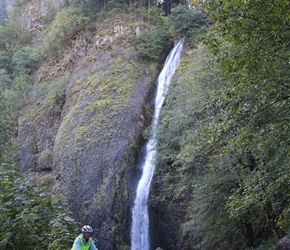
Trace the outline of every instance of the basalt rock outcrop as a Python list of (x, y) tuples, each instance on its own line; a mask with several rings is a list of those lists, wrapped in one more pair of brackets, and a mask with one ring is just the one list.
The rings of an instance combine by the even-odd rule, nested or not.
[[(129, 232), (131, 216), (130, 211), (135, 188), (134, 177), (138, 172), (135, 167), (142, 140), (142, 131), (148, 125), (147, 121), (150, 110), (148, 103), (152, 96), (155, 79), (158, 73), (157, 64), (147, 64), (138, 58), (135, 46), (137, 33), (147, 25), (133, 16), (121, 15), (102, 22), (97, 22), (84, 27), (80, 27), (70, 34), (65, 44), (57, 55), (50, 55), (35, 74), (35, 88), (44, 84), (57, 87), (61, 89), (27, 104), (20, 114), (18, 121), (17, 142), (22, 146), (19, 150), (21, 169), (39, 173), (48, 172), (56, 177), (53, 186), (54, 195), (60, 196), (73, 213), (73, 217), (81, 224), (89, 224), (94, 227), (100, 249), (115, 249), (115, 245), (126, 247), (129, 243)], [(38, 4), (33, 6), (42, 6), (40, 0)], [(36, 22), (33, 27), (39, 27)], [(36, 38), (40, 36), (37, 31)]]

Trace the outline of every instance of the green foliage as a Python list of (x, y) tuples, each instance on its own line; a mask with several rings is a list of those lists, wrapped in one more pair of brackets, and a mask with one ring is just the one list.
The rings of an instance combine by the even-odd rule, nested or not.
[(15, 52), (13, 55), (12, 60), (13, 69), (14, 76), (15, 76), (30, 75), (33, 73), (37, 66), (41, 58), (40, 57), (39, 50), (36, 46), (35, 48), (29, 47), (23, 47)]
[[(108, 0), (104, 8), (104, 11), (109, 15), (120, 13), (122, 13), (124, 8), (124, 4), (120, 3), (122, 2), (117, 2), (110, 0)], [(128, 6), (126, 5), (125, 5), (126, 7)]]
[(60, 114), (62, 110), (62, 108), (64, 104), (65, 98), (65, 94), (67, 81), (67, 77), (63, 77), (51, 83), (39, 83), (38, 86), (35, 86), (35, 90), (33, 98), (33, 100), (38, 100), (43, 98), (47, 99), (45, 101), (45, 106), (47, 109), (55, 114)]
[(241, 213), (246, 209), (250, 209), (254, 207), (263, 209), (270, 228), (278, 238), (282, 237), (289, 228), (289, 223), (282, 223), (288, 219), (289, 204), (285, 202), (290, 194), (284, 180), (289, 178), (289, 125), (290, 97), (289, 88), (289, 50), (285, 48), (285, 43), (290, 34), (288, 27), (289, 23), (289, 2), (281, 0), (274, 3), (270, 1), (266, 4), (262, 1), (226, 1), (222, 3), (215, 1), (208, 1), (208, 8), (211, 12), (213, 20), (218, 21), (217, 25), (212, 28), (208, 42), (209, 46), (216, 55), (215, 63), (220, 69), (219, 73), (225, 84), (220, 90), (215, 93), (216, 97), (212, 105), (217, 108), (219, 121), (215, 126), (215, 134), (220, 138), (221, 133), (227, 136), (228, 151), (235, 152), (239, 166), (250, 169), (247, 174), (243, 174), (239, 188), (230, 195), (229, 209), (235, 216)]
[(7, 107), (8, 105), (12, 113), (16, 113), (18, 112), (20, 107), (21, 107), (22, 100), (19, 98), (18, 94), (15, 90), (11, 89), (7, 89), (3, 95), (4, 95), (6, 100), (7, 100)]
[(13, 73), (13, 69), (11, 57), (11, 53), (5, 51), (1, 51), (0, 49), (0, 59), (1, 57), (0, 64), (0, 68), (2, 71), (3, 69), (5, 73), (3, 74), (9, 74), (11, 77)]
[(144, 13), (144, 15), (151, 21), (149, 22), (155, 25), (155, 26), (164, 28), (164, 29), (168, 30), (170, 29), (170, 25), (168, 17), (165, 16), (165, 14), (161, 8), (155, 7), (151, 7), (149, 10)]
[(11, 127), (12, 121), (12, 117), (9, 109), (7, 105), (7, 101), (5, 99), (1, 90), (0, 91), (0, 172), (1, 170), (1, 166), (6, 160), (6, 154), (9, 149), (9, 141), (11, 134), (12, 130)]
[[(89, 17), (93, 17), (97, 11), (103, 11), (104, 7), (103, 9), (104, 5), (109, 1), (103, 1), (97, 0), (99, 1), (93, 0), (81, 0), (83, 1), (77, 0), (68, 0), (69, 4), (73, 7), (79, 9), (84, 15)], [(119, 4), (117, 3), (115, 2), (115, 4)]]
[(47, 11), (46, 15), (41, 17), (41, 18), (45, 25), (50, 25), (53, 21), (55, 19), (56, 13), (57, 15), (58, 9), (53, 7), (51, 8), (50, 8), (48, 12)]
[[(166, 190), (171, 190), (171, 197), (179, 197), (183, 202), (187, 199), (178, 194), (179, 184), (174, 181), (176, 175), (194, 187), (193, 200), (186, 210), (189, 219), (183, 224), (182, 231), (184, 242), (191, 249), (201, 245), (203, 249), (236, 249), (257, 248), (264, 240), (283, 237), (289, 230), (289, 178), (289, 109), (289, 51), (284, 48), (289, 33), (288, 24), (289, 16), (289, 4), (284, 1), (268, 2), (264, 6), (262, 1), (209, 1), (210, 12), (217, 22), (210, 30), (207, 42), (215, 56), (209, 63), (209, 67), (205, 67), (202, 62), (192, 66), (191, 60), (182, 60), (178, 69), (182, 72), (171, 96), (167, 101), (168, 108), (161, 123), (160, 148), (162, 171), (166, 171), (165, 177), (170, 184)], [(197, 72), (190, 71), (192, 75), (187, 74), (189, 68), (197, 69)], [(194, 178), (189, 178), (195, 173), (200, 173)], [(196, 237), (196, 241), (187, 239)]]
[[(69, 215), (67, 212), (62, 212), (60, 209), (57, 217), (55, 217), (50, 221), (49, 225), (53, 230), (47, 235), (50, 240), (48, 247), (49, 250), (61, 250), (67, 248), (72, 245), (75, 236), (73, 236), (76, 231), (76, 226), (74, 221)], [(58, 208), (61, 209), (61, 207)]]
[(9, 52), (7, 51), (12, 52), (17, 49), (21, 46), (25, 46), (26, 45), (31, 41), (31, 37), (28, 31), (27, 30), (23, 30), (20, 25), (16, 20), (11, 20), (7, 25), (3, 26), (1, 26), (0, 39), (0, 49)]
[(15, 90), (18, 95), (18, 97), (23, 98), (21, 99), (28, 97), (30, 94), (32, 90), (32, 80), (30, 76), (26, 75), (22, 75), (15, 78), (14, 83), (13, 89)]
[(187, 8), (186, 6), (182, 5), (178, 5), (178, 6), (171, 9), (170, 20), (171, 20), (172, 28), (172, 32), (176, 38), (189, 37), (191, 37), (195, 35), (199, 32), (203, 30), (204, 31), (206, 30), (205, 26), (206, 20), (206, 16), (200, 11), (194, 11)]
[(46, 56), (49, 52), (57, 49), (61, 45), (65, 42), (66, 36), (68, 33), (80, 26), (83, 25), (89, 21), (89, 19), (82, 14), (81, 15), (80, 10), (73, 8), (65, 8), (58, 12), (57, 13), (52, 23), (49, 27), (45, 36), (43, 46), (41, 52), (42, 55)]
[[(289, 152), (290, 139), (289, 128), (290, 99), (289, 84), (289, 51), (285, 45), (289, 32), (289, 3), (282, 0), (273, 2), (255, 1), (240, 1), (208, 1), (209, 13), (217, 22), (210, 30), (206, 43), (213, 54), (208, 56), (205, 52), (203, 61), (198, 61), (196, 52), (187, 51), (189, 56), (181, 61), (176, 75), (178, 82), (174, 82), (167, 100), (160, 127), (159, 138), (159, 156), (160, 172), (158, 177), (166, 179), (166, 184), (163, 193), (170, 209), (176, 209), (177, 203), (168, 200), (179, 198), (180, 209), (187, 214), (179, 220), (182, 228), (178, 235), (183, 238), (184, 249), (192, 249), (200, 246), (204, 249), (257, 249), (272, 249), (274, 236), (279, 239), (288, 233), (290, 228), (289, 219), (289, 165), (290, 161)], [(191, 194), (193, 198), (191, 203), (187, 197)], [(185, 182), (188, 187), (183, 187)]]
[(36, 185), (34, 181), (26, 176), (19, 175), (16, 171), (11, 169), (7, 165), (0, 171), (1, 185), (1, 193), (0, 197), (1, 203), (0, 207), (1, 213), (0, 219), (1, 223), (0, 244), (2, 250), (9, 249), (60, 249), (69, 248), (72, 244), (76, 230), (75, 222), (70, 218), (68, 213), (61, 204), (61, 202), (53, 200), (46, 189), (40, 185)]
[(10, 77), (10, 76), (5, 69), (0, 69), (0, 74), (1, 76), (0, 80), (0, 84), (2, 91), (3, 91), (7, 90), (10, 86), (12, 82), (11, 78)]
[(147, 60), (149, 60), (156, 61), (161, 59), (159, 58), (163, 58), (170, 48), (172, 43), (171, 36), (170, 38), (169, 32), (162, 28), (155, 28), (157, 29), (149, 30), (143, 30), (139, 33), (137, 47), (138, 52), (141, 57)]

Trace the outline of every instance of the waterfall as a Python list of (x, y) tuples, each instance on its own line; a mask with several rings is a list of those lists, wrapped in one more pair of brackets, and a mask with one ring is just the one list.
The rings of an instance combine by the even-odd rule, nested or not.
[(178, 42), (170, 52), (166, 59), (164, 66), (158, 78), (157, 85), (157, 91), (155, 99), (154, 114), (152, 124), (152, 134), (146, 146), (146, 153), (142, 167), (142, 175), (137, 187), (136, 195), (132, 212), (131, 242), (131, 250), (150, 250), (149, 227), (149, 221), (148, 208), (147, 204), (150, 188), (151, 181), (154, 173), (155, 167), (156, 143), (157, 145), (156, 136), (156, 129), (159, 117), (160, 111), (172, 77), (179, 62), (183, 44), (183, 39)]

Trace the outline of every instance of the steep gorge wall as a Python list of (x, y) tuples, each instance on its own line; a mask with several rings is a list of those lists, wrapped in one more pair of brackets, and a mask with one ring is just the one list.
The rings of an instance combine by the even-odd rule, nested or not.
[(128, 249), (130, 221), (131, 217), (130, 212), (134, 191), (134, 177), (137, 171), (135, 165), (142, 140), (142, 131), (147, 125), (146, 121), (148, 112), (146, 107), (151, 97), (155, 78), (158, 73), (156, 64), (147, 64), (139, 60), (135, 47), (137, 33), (147, 25), (139, 21), (136, 17), (121, 15), (101, 23), (95, 23), (75, 31), (57, 56), (48, 58), (40, 67), (35, 76), (35, 88), (45, 84), (52, 86), (58, 82), (64, 85), (65, 90), (61, 95), (45, 96), (33, 103), (28, 105), (23, 109), (18, 121), (19, 128), (17, 139), (20, 146), (20, 169), (41, 173), (48, 173), (55, 177), (53, 191), (55, 195), (60, 195), (64, 201), (73, 213), (75, 219), (81, 224), (89, 224), (94, 227), (100, 249), (124, 249)]

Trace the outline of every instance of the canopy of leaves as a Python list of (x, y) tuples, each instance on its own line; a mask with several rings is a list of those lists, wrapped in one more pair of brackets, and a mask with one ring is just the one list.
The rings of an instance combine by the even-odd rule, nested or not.
[(37, 49), (30, 47), (23, 47), (23, 48), (16, 51), (13, 55), (12, 59), (12, 63), (14, 70), (14, 76), (19, 76), (27, 74), (28, 75), (32, 74), (36, 68), (38, 63), (40, 60), (40, 55), (38, 49)]
[(137, 47), (139, 55), (143, 58), (147, 60), (150, 60), (157, 61), (164, 57), (169, 50), (172, 44), (172, 42), (169, 32), (162, 28), (156, 28), (158, 29), (148, 30), (143, 30), (139, 33)]
[(53, 200), (48, 192), (45, 188), (38, 185), (29, 177), (20, 174), (6, 165), (1, 167), (0, 176), (1, 180), (0, 191), (0, 245), (1, 249), (17, 249), (21, 250), (30, 249), (68, 249), (72, 245), (76, 232), (76, 226), (73, 220), (69, 215), (65, 208), (61, 206), (61, 202)]
[(200, 11), (194, 11), (190, 9), (189, 9), (184, 5), (178, 5), (178, 6), (171, 9), (171, 13), (170, 16), (172, 27), (172, 31), (175, 37), (179, 38), (184, 37), (191, 37), (196, 34), (200, 31), (202, 30), (206, 30), (205, 26), (206, 22), (206, 18), (205, 14)]
[(289, 204), (284, 202), (289, 198), (289, 185), (283, 181), (289, 178), (289, 158), (290, 132), (289, 128), (290, 102), (290, 66), (289, 62), (290, 54), (289, 38), (290, 34), (290, 1), (240, 1), (236, 1), (209, 1), (208, 6), (214, 20), (219, 22), (211, 31), (210, 35), (209, 46), (216, 55), (215, 63), (219, 65), (220, 73), (224, 86), (216, 94), (214, 105), (217, 109), (218, 121), (216, 125), (216, 132), (228, 134), (226, 141), (229, 152), (235, 153), (239, 164), (244, 167), (248, 167), (250, 171), (240, 185), (239, 189), (232, 194), (229, 205), (232, 213), (237, 214), (247, 209), (251, 210), (254, 204), (265, 210), (266, 215), (274, 234), (278, 237), (282, 237), (284, 233), (289, 228), (283, 222), (288, 219)]
[(214, 122), (209, 126), (214, 133), (211, 142), (218, 141), (225, 146), (224, 152), (232, 155), (238, 165), (244, 169), (240, 174), (236, 188), (231, 188), (228, 197), (227, 206), (232, 215), (238, 217), (245, 213), (254, 214), (259, 211), (254, 218), (248, 218), (248, 222), (251, 226), (251, 230), (256, 231), (254, 225), (255, 219), (265, 220), (275, 236), (281, 238), (289, 228), (289, 224), (284, 222), (289, 220), (289, 205), (287, 201), (290, 195), (289, 182), (284, 180), (289, 180), (289, 149), (290, 86), (289, 77), (290, 67), (289, 62), (290, 54), (288, 38), (290, 34), (290, 3), (286, 1), (238, 1), (208, 1), (208, 9), (217, 23), (210, 31), (208, 45), (216, 56), (214, 62), (218, 69), (219, 80), (222, 87), (212, 93), (215, 97), (211, 105), (211, 109), (215, 117)]
[(9, 140), (11, 135), (12, 119), (11, 112), (10, 114), (9, 109), (6, 100), (5, 100), (1, 89), (0, 92), (0, 169), (3, 162), (5, 162), (5, 155), (9, 149), (10, 148), (6, 145), (9, 144)]
[(31, 37), (28, 31), (22, 29), (19, 23), (15, 20), (12, 20), (4, 26), (1, 26), (0, 39), (0, 50), (2, 50), (8, 52), (13, 52), (13, 51), (18, 49), (19, 47), (27, 45), (31, 40)]

